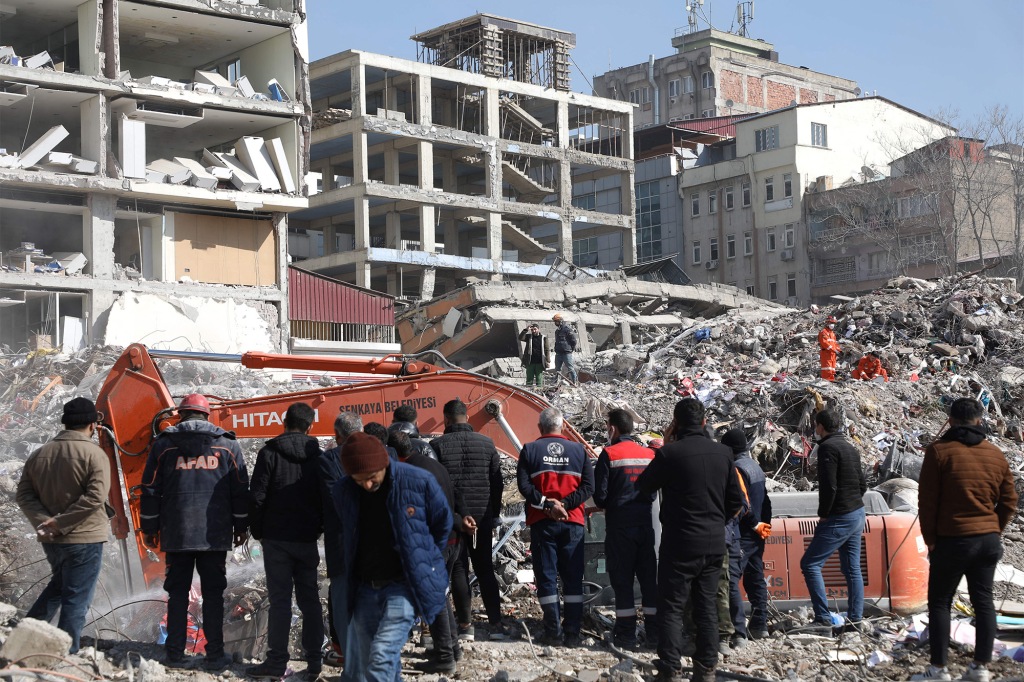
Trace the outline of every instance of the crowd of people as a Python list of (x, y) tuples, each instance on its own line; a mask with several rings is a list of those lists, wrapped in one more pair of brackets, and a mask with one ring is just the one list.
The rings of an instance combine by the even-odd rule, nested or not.
[[(463, 654), (460, 640), (510, 637), (513, 624), (503, 615), (491, 548), (505, 490), (495, 443), (469, 425), (466, 405), (457, 399), (444, 404), (444, 434), (428, 442), (420, 438), (415, 408), (399, 407), (389, 428), (343, 411), (334, 420), (336, 446), (323, 451), (309, 432), (316, 416), (311, 406), (297, 401), (284, 413), (284, 431), (261, 448), (250, 476), (234, 434), (210, 423), (207, 398), (194, 393), (180, 401), (178, 424), (161, 432), (150, 449), (143, 477), (140, 517), (143, 543), (165, 555), (168, 602), (165, 666), (191, 667), (186, 645), (189, 593), (195, 571), (201, 583), (206, 670), (220, 671), (232, 664), (223, 637), (227, 553), (252, 538), (262, 543), (269, 604), (266, 659), (245, 671), (253, 678), (281, 679), (288, 668), (293, 596), (300, 613), (305, 679), (319, 678), (324, 663), (343, 666), (343, 680), (399, 680), (402, 648), (420, 618), (431, 656), (419, 666), (425, 672), (454, 673)], [(606, 566), (615, 598), (614, 646), (656, 649), (659, 680), (682, 680), (682, 657), (692, 657), (694, 680), (713, 681), (720, 656), (770, 634), (763, 555), (773, 516), (764, 473), (751, 454), (743, 429), (730, 429), (717, 441), (709, 430), (701, 401), (691, 398), (678, 401), (663, 441), (654, 450), (638, 440), (629, 412), (617, 409), (607, 414), (607, 444), (595, 462), (582, 444), (564, 436), (564, 416), (554, 407), (540, 412), (537, 437), (519, 452), (516, 483), (525, 502), (542, 628), (532, 636), (542, 645), (581, 646), (584, 608), (584, 539), (588, 499), (606, 513)], [(1017, 497), (1006, 457), (984, 437), (982, 404), (962, 398), (951, 405), (948, 430), (927, 449), (920, 479), (920, 527), (932, 558), (929, 580), (931, 665), (915, 679), (946, 680), (951, 603), (961, 577), (966, 577), (978, 624), (975, 658), (962, 679), (986, 681), (996, 626), (991, 587), (1001, 551), (1000, 534), (1016, 512)], [(110, 475), (107, 455), (92, 441), (99, 415), (91, 401), (79, 397), (64, 405), (64, 431), (28, 458), (16, 499), (38, 534), (53, 574), (27, 616), (50, 621), (60, 611), (58, 626), (70, 634), (75, 653), (102, 563)], [(846, 437), (840, 411), (817, 412), (819, 521), (800, 564), (815, 613), (811, 631), (830, 637), (845, 629), (865, 630), (860, 562), (866, 485), (858, 451)], [(838, 624), (829, 609), (820, 569), (836, 551), (847, 583), (847, 614)], [(326, 627), (317, 585), (321, 534), (329, 582)], [(473, 625), (470, 573), (476, 576), (488, 623)], [(654, 505), (660, 499), (660, 546), (656, 546)], [(738, 588), (742, 581), (749, 605), (749, 617)], [(545, 339), (537, 338), (539, 353), (548, 352)], [(639, 609), (633, 583), (640, 583)]]

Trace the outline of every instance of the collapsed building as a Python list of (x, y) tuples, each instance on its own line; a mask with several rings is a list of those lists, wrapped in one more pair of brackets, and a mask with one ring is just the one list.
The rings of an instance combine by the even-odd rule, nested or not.
[[(89, 0), (85, 2), (5, 0), (0, 25), (0, 248), (0, 343), (15, 348), (57, 346), (73, 351), (91, 343), (124, 343), (121, 336), (106, 337), (111, 315), (130, 321), (158, 302), (176, 294), (221, 306), (221, 318), (242, 324), (251, 313), (264, 319), (276, 349), (288, 332), (286, 238), (289, 213), (306, 206), (303, 190), (309, 133), (305, 6), (304, 0), (186, 3), (170, 1)], [(128, 325), (139, 336), (162, 330), (160, 322), (149, 317), (148, 325)]]

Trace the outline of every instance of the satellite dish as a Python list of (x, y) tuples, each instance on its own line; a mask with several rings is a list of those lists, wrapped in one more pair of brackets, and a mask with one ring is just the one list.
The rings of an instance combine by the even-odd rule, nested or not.
[(859, 97), (862, 93), (862, 90), (858, 87), (857, 86), (854, 90), (854, 94)]
[(728, 99), (725, 103), (726, 107), (731, 109), (734, 105), (734, 101), (730, 99)]
[(791, 100), (790, 105), (791, 106), (795, 106), (797, 103), (797, 101), (795, 100)]

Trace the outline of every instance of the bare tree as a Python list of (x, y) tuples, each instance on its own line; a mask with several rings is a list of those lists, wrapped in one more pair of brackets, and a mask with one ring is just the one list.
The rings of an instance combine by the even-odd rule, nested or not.
[(1018, 289), (1024, 289), (1024, 115), (1018, 114), (1014, 117), (1005, 106), (996, 106), (990, 110), (993, 126), (993, 133), (988, 151), (993, 161), (1006, 167), (1009, 175), (1012, 218), (1012, 240), (1010, 246), (1012, 266), (1010, 273), (1016, 278)]

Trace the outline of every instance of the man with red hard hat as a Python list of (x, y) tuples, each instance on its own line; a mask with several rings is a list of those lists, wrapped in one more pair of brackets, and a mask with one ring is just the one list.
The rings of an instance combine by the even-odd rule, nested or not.
[(178, 408), (180, 423), (164, 430), (152, 445), (144, 471), (140, 515), (145, 544), (165, 552), (166, 570), (164, 588), (168, 595), (167, 630), (165, 665), (174, 668), (188, 667), (188, 658), (184, 655), (190, 590), (194, 569), (199, 574), (203, 599), (203, 627), (207, 640), (204, 667), (211, 672), (228, 668), (232, 659), (224, 651), (223, 625), (224, 617), (223, 593), (226, 587), (226, 554), (233, 547), (245, 543), (248, 529), (248, 474), (243, 456), (234, 434), (208, 422), (211, 406), (204, 395), (192, 394), (184, 397)]
[(829, 381), (835, 381), (835, 377), (837, 354), (840, 348), (834, 329), (837, 321), (835, 317), (829, 316), (826, 320), (826, 325), (820, 332), (818, 336), (818, 340), (820, 348), (820, 374), (821, 378)]

